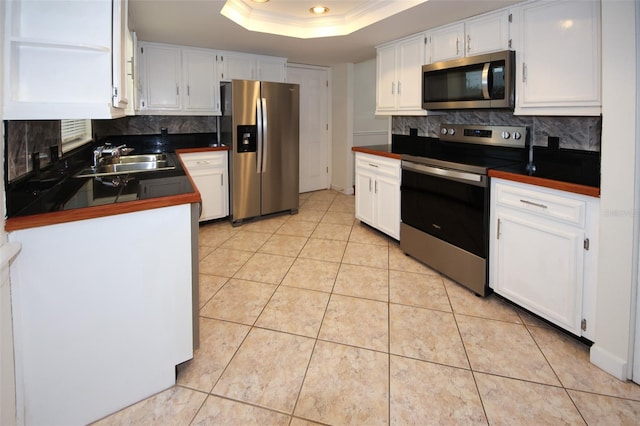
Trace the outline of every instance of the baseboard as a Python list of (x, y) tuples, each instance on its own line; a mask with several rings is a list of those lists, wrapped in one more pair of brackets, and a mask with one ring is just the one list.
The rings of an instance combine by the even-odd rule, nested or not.
[(352, 195), (354, 194), (354, 190), (351, 188), (347, 190), (344, 188), (333, 185), (331, 185), (330, 188), (335, 191), (340, 192), (347, 195)]
[(621, 380), (625, 381), (629, 379), (628, 362), (603, 349), (596, 344), (594, 344), (590, 349), (590, 362), (610, 374)]

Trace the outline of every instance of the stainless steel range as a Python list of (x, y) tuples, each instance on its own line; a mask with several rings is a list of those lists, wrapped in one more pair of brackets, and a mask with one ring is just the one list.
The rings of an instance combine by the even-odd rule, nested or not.
[(418, 155), (402, 154), (401, 214), (400, 247), (406, 253), (482, 296), (488, 294), (488, 258), (489, 199), (488, 170), (514, 164), (525, 164), (527, 160), (528, 133), (526, 127), (461, 125), (442, 124), (439, 139), (428, 140), (419, 150), (415, 150)]

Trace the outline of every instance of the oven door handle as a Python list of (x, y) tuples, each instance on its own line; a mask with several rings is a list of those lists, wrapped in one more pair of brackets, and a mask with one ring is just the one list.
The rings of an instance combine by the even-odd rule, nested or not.
[(447, 179), (467, 182), (479, 186), (486, 186), (486, 176), (477, 174), (454, 170), (430, 166), (403, 160), (401, 164), (402, 169), (413, 171), (419, 173), (440, 177)]

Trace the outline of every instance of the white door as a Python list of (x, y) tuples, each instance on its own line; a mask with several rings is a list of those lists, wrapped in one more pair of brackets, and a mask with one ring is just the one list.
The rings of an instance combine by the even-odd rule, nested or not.
[(287, 82), (300, 84), (300, 168), (299, 189), (301, 193), (329, 188), (329, 144), (328, 113), (329, 109), (328, 100), (328, 69), (320, 67), (311, 67), (288, 65), (287, 70)]

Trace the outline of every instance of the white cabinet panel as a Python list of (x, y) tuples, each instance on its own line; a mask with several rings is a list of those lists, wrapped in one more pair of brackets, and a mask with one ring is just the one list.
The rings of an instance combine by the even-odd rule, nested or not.
[(593, 339), (595, 327), (595, 284), (597, 276), (597, 267), (599, 199), (536, 186), (491, 178), (490, 257), (490, 286), (497, 293), (570, 332), (589, 339)]
[(376, 114), (387, 115), (397, 114), (402, 115), (427, 115), (426, 111), (422, 109), (421, 98), (421, 67), (424, 63), (425, 39), (424, 35), (420, 34), (388, 45), (377, 47), (377, 71), (376, 94)]
[(356, 182), (355, 194), (356, 198), (356, 218), (376, 228), (390, 236), (398, 240), (400, 232), (400, 183), (401, 177), (400, 160), (357, 152), (355, 156)]
[(183, 71), (186, 94), (184, 109), (196, 111), (198, 110), (209, 111), (220, 110), (219, 101), (219, 85), (216, 76), (216, 56), (213, 52), (209, 52), (192, 50), (183, 50)]
[(543, 115), (547, 114), (566, 115), (600, 115), (601, 100), (600, 1), (556, 1), (554, 2), (536, 2), (522, 6), (514, 16), (514, 24), (517, 28), (513, 35), (517, 45), (516, 93), (517, 99), (516, 114)]
[(220, 80), (225, 81), (230, 81), (234, 79), (245, 80), (256, 80), (278, 82), (284, 82), (286, 75), (286, 58), (274, 57), (259, 55), (248, 54), (239, 52), (220, 52), (219, 59), (221, 65), (220, 76)]
[(465, 49), (464, 23), (457, 23), (457, 24), (441, 27), (430, 32), (430, 48), (431, 46), (430, 59), (431, 63), (464, 57)]
[(465, 21), (465, 28), (466, 38), (465, 42), (466, 56), (482, 54), (509, 49), (509, 12), (505, 10), (473, 18)]
[(12, 120), (33, 119), (105, 119), (125, 116), (126, 88), (123, 82), (124, 57), (123, 50), (125, 40), (127, 3), (123, 0), (98, 0), (89, 2), (54, 0), (43, 2), (16, 0), (4, 2), (0, 6), (4, 8), (4, 82), (3, 91), (4, 101), (3, 118)]
[(225, 217), (229, 215), (228, 157), (228, 151), (214, 151), (212, 152), (201, 152), (180, 154), (180, 157), (187, 171), (194, 182), (202, 198), (200, 221), (210, 220)]
[(181, 65), (180, 49), (175, 47), (144, 44), (140, 46), (144, 76), (143, 84), (145, 96), (141, 101), (141, 108), (151, 110), (177, 110), (181, 108), (180, 99)]
[(219, 84), (217, 68), (216, 51), (207, 49), (185, 48), (179, 46), (141, 42), (139, 52), (140, 71), (142, 75), (142, 93), (139, 100), (139, 114), (194, 115), (220, 115), (220, 103)]

